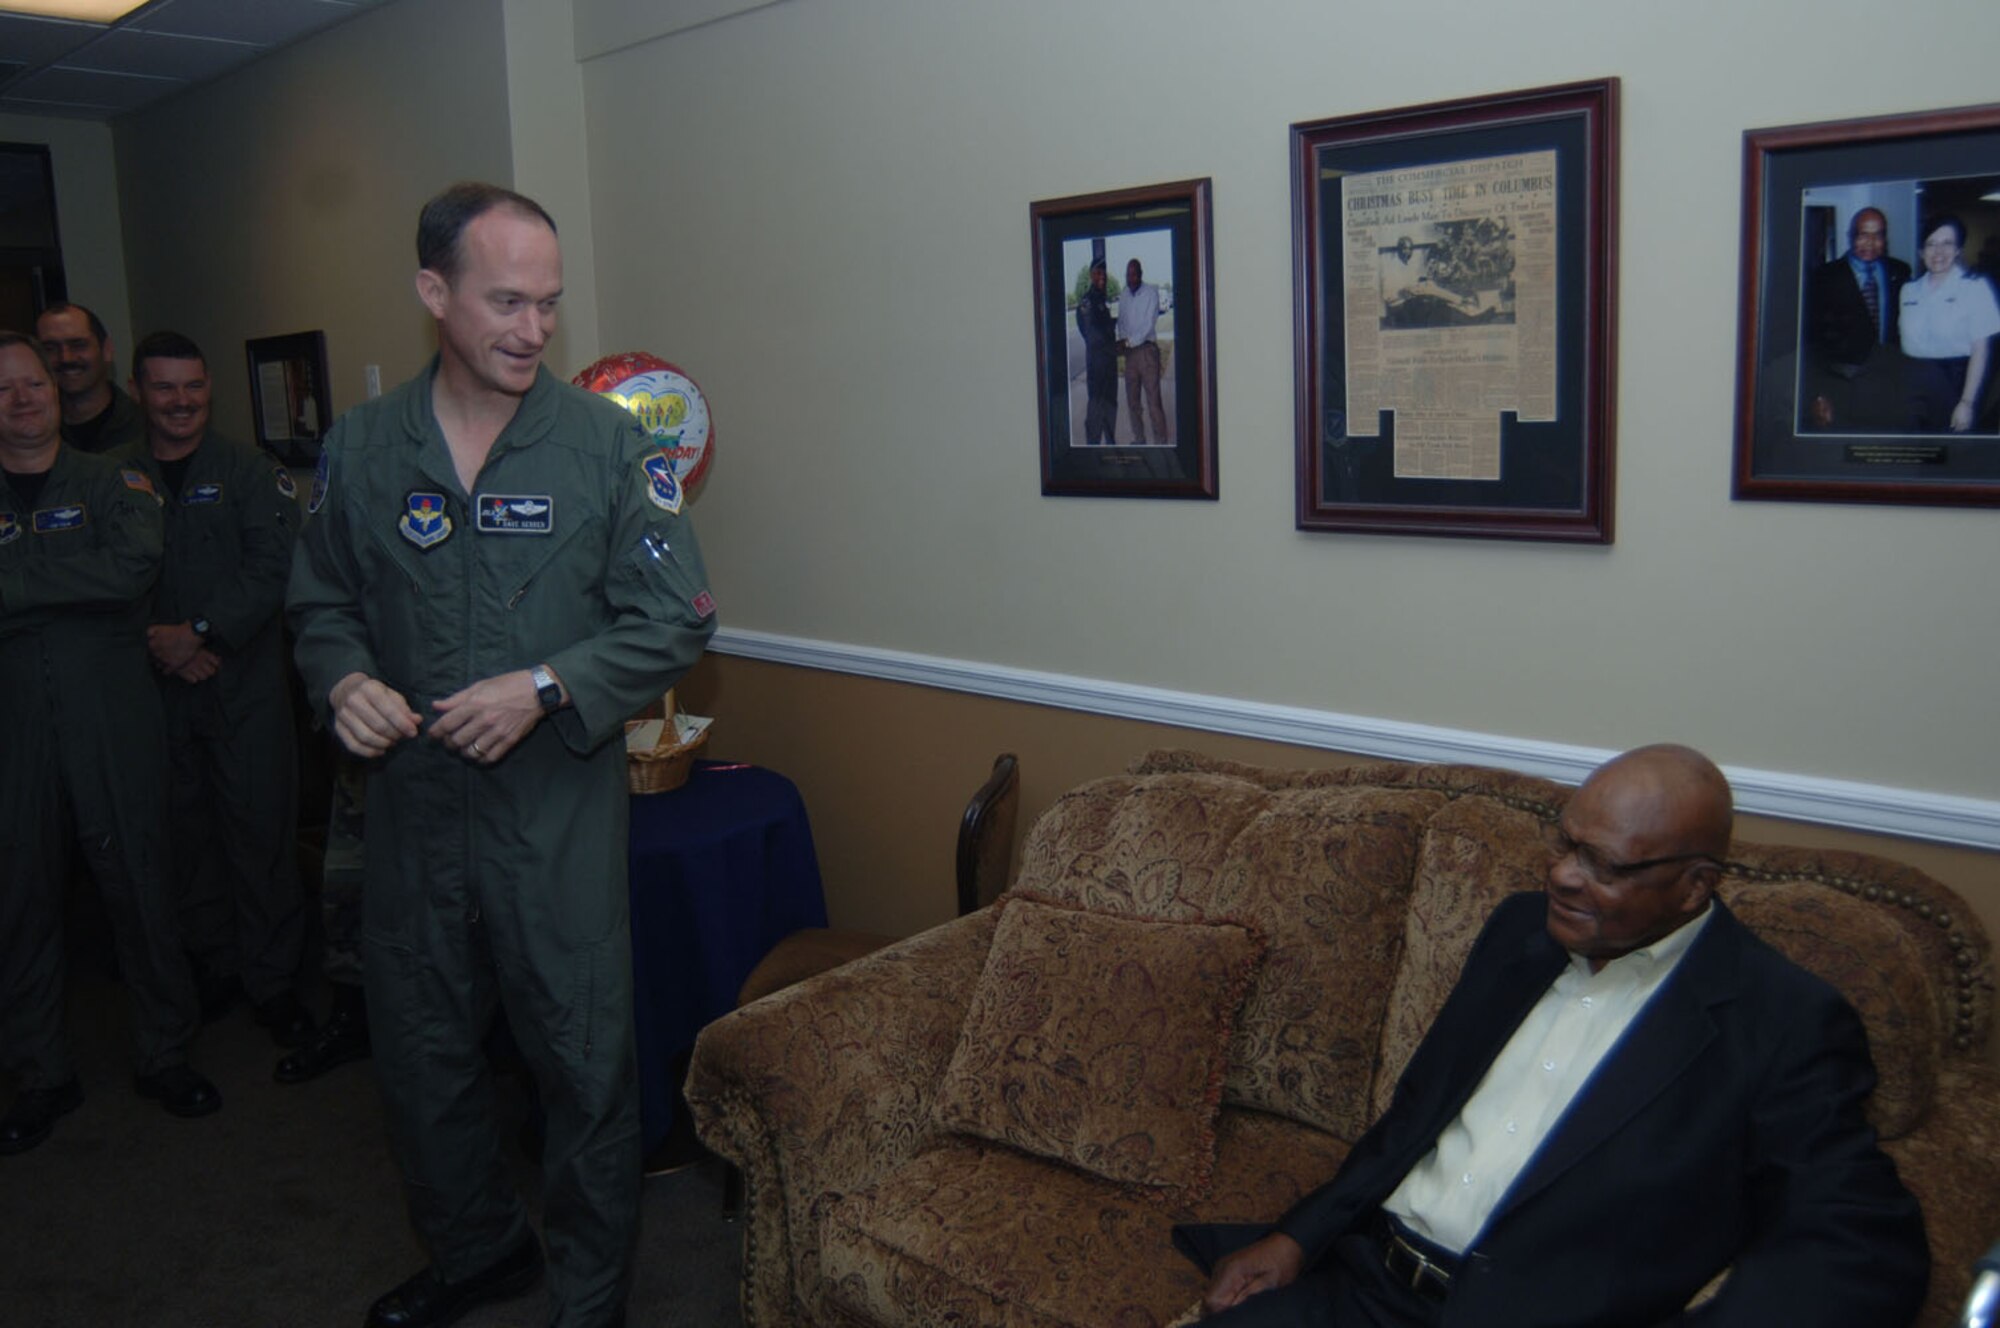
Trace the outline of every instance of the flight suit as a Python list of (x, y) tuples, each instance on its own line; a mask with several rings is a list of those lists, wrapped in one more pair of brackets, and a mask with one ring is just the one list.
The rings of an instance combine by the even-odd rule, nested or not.
[(166, 522), (165, 558), (149, 621), (171, 625), (204, 617), (211, 627), (206, 647), (221, 657), (219, 672), (198, 684), (158, 674), (169, 739), (172, 883), (184, 942), (190, 953), (222, 975), (239, 975), (249, 1000), (260, 1005), (292, 991), (304, 942), (305, 918), (296, 854), (297, 745), (284, 653), (282, 611), (300, 515), (294, 481), (275, 459), (210, 433), (192, 453), (178, 494), (169, 491), (158, 462), (143, 446), (125, 458), (148, 473), (161, 496)]
[(182, 1063), (199, 1018), (194, 987), (175, 927), (165, 879), (164, 804), (166, 761), (159, 692), (151, 680), (144, 640), (146, 596), (161, 566), (163, 520), (160, 505), (143, 473), (63, 444), (31, 511), (0, 472), (0, 696), (5, 698), (4, 736), (0, 736), (0, 858), (7, 887), (0, 890), (0, 1058), (19, 1070), (21, 1090), (59, 1087), (76, 1073), (63, 1037), (62, 904), (67, 853), (62, 840), (71, 826), (105, 901), (121, 971), (132, 1001), (137, 1070), (142, 1076)]
[(324, 719), (333, 684), (356, 670), (395, 688), (429, 724), (433, 702), (481, 679), (546, 662), (565, 683), (572, 704), (541, 722), (497, 764), (479, 765), (420, 734), (375, 762), (367, 780), (363, 952), (370, 1030), (411, 1211), (440, 1278), (455, 1282), (487, 1268), (527, 1237), (525, 1214), (502, 1166), (502, 1130), (480, 1041), (498, 1001), (539, 1083), (548, 1118), (544, 1212), (551, 1290), (563, 1325), (604, 1322), (626, 1292), (641, 1178), (627, 902), (627, 798), (622, 723), (691, 666), (715, 624), (704, 569), (667, 460), (629, 414), (542, 371), (491, 450), (469, 496), (462, 491), (431, 405), (431, 371), (344, 416), (327, 439), (287, 600), (301, 670)]
[(111, 455), (121, 454), (145, 445), (147, 425), (144, 413), (133, 399), (114, 384), (110, 387), (111, 403), (88, 427), (63, 423), (59, 428), (64, 443), (79, 451)]

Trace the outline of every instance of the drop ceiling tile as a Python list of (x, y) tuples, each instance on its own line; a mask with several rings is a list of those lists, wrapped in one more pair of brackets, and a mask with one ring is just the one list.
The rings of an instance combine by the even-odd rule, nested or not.
[(265, 46), (281, 45), (334, 22), (344, 20), (359, 12), (355, 6), (330, 0), (259, 0), (254, 5), (238, 0), (166, 0), (134, 18), (128, 27), (143, 31), (238, 40)]
[(262, 54), (262, 48), (242, 42), (180, 36), (127, 29), (109, 32), (62, 61), (64, 67), (106, 72), (163, 76), (191, 82), (211, 77)]
[(0, 49), (5, 51), (8, 60), (33, 66), (53, 62), (106, 31), (104, 25), (0, 14)]
[(30, 75), (7, 89), (8, 98), (76, 106), (106, 107), (114, 111), (135, 108), (184, 85), (180, 80), (133, 76), (53, 66)]

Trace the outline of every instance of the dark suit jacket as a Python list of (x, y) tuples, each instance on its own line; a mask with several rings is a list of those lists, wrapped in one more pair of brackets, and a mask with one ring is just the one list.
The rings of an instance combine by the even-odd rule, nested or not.
[[(1717, 901), (1716, 912), (1669, 979), (1601, 1064), (1477, 1239), (1446, 1307), (1443, 1323), (1471, 1328), (1608, 1328), (1672, 1323), (1737, 1328), (1900, 1328), (1914, 1316), (1926, 1287), (1929, 1261), (1920, 1214), (1861, 1114), (1875, 1079), (1860, 1021), (1838, 993), (1758, 940)], [(1568, 958), (1546, 932), (1543, 895), (1510, 896), (1491, 917), (1438, 1018), (1412, 1059), (1385, 1114), (1358, 1142), (1333, 1180), (1297, 1204), (1279, 1223), (1317, 1264), (1341, 1234), (1361, 1228), (1457, 1114), (1503, 1046)], [(1686, 1303), (1725, 1266), (1733, 1269), (1720, 1295), (1700, 1311), (1679, 1316)]]
[[(1814, 354), (1823, 367), (1864, 365), (1878, 345), (1874, 326), (1848, 258), (1844, 255), (1819, 267), (1813, 274), (1809, 292), (1808, 323)], [(1887, 288), (1881, 295), (1886, 302), (1888, 335), (1880, 344), (1899, 349), (1898, 315), (1900, 290), (1912, 274), (1907, 263), (1885, 256), (1882, 261)]]

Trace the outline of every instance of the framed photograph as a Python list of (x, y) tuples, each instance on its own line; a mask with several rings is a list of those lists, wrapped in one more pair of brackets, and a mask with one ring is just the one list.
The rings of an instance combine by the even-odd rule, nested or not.
[(1299, 529), (1607, 543), (1612, 539), (1618, 85), (1615, 78), (1292, 125), (1297, 506)]
[(1034, 203), (1031, 207), (1042, 494), (1216, 499), (1217, 493), (1209, 179), (1199, 179)]
[(325, 333), (317, 330), (245, 341), (250, 381), (250, 397), (257, 442), (290, 466), (309, 465), (317, 461), (324, 436), (333, 423)]
[(1745, 140), (1734, 497), (1745, 499), (1977, 506), (2000, 505), (2000, 392), (1995, 340), (2000, 324), (2000, 104), (1980, 107), (1748, 131)]

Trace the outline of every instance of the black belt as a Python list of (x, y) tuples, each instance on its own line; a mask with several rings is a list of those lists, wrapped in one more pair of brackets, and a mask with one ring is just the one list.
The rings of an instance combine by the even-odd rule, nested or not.
[(1448, 1296), (1460, 1263), (1457, 1257), (1409, 1232), (1386, 1213), (1383, 1217), (1381, 1235), (1384, 1267), (1394, 1281), (1427, 1301), (1442, 1304)]

